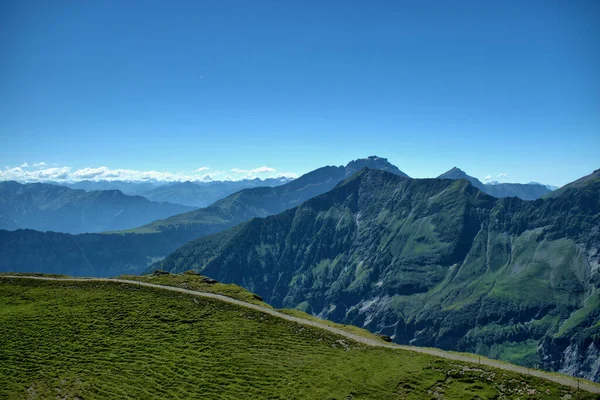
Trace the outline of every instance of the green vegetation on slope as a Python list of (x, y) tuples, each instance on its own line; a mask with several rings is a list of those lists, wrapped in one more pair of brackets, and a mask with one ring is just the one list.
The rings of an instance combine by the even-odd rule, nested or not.
[(595, 396), (533, 377), (402, 351), (370, 348), (318, 329), (303, 326), (258, 312), (219, 301), (127, 284), (96, 282), (55, 282), (0, 278), (0, 397), (29, 399), (58, 397), (91, 399), (108, 398), (246, 398), (413, 399), (434, 398), (465, 399), (530, 398), (559, 399), (568, 394), (572, 399), (591, 399)]
[(123, 275), (116, 278), (145, 282), (161, 285), (177, 287), (190, 290), (201, 292), (218, 294), (249, 303), (259, 305), (263, 307), (272, 308), (270, 305), (262, 301), (258, 296), (235, 284), (225, 284), (200, 275), (191, 270), (181, 274), (168, 274), (136, 275)]

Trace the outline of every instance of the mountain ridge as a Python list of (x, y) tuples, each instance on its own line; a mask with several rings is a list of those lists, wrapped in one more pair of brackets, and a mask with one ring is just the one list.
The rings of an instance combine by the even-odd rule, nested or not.
[[(100, 232), (110, 230), (125, 229), (158, 219), (181, 213), (193, 209), (189, 207), (165, 202), (157, 203), (140, 196), (125, 195), (119, 190), (86, 191), (63, 186), (41, 183), (21, 184), (15, 181), (0, 182), (0, 216), (15, 223), (19, 227), (47, 231), (55, 231), (69, 233)], [(7, 224), (2, 224), (1, 229), (12, 228)]]
[(549, 194), (552, 190), (545, 185), (534, 183), (521, 184), (517, 183), (506, 183), (494, 182), (485, 184), (476, 178), (468, 175), (467, 173), (457, 167), (453, 167), (452, 169), (438, 176), (438, 179), (466, 179), (474, 186), (483, 192), (498, 198), (511, 197), (517, 197), (523, 200), (535, 200)]

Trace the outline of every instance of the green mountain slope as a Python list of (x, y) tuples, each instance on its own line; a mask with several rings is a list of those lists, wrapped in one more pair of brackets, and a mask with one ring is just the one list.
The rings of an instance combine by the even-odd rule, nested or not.
[(124, 273), (141, 273), (153, 262), (166, 256), (190, 240), (219, 232), (255, 217), (271, 215), (296, 206), (313, 197), (328, 191), (358, 168), (365, 166), (384, 169), (397, 174), (404, 175), (398, 168), (390, 164), (386, 159), (373, 156), (351, 162), (345, 167), (324, 167), (308, 173), (286, 184), (276, 187), (262, 187), (243, 190), (215, 203), (211, 206), (150, 223), (140, 228), (103, 235), (89, 234), (71, 235), (23, 230), (12, 232), (0, 231), (0, 271), (62, 273), (80, 276), (109, 276)]
[(111, 398), (161, 399), (170, 398), (212, 398), (229, 399), (252, 398), (309, 399), (421, 399), (426, 398), (469, 399), (524, 398), (565, 399), (593, 399), (595, 395), (562, 386), (531, 376), (399, 350), (372, 348), (320, 329), (302, 325), (221, 301), (128, 284), (97, 282), (54, 282), (0, 278), (0, 397), (29, 399), (62, 398), (98, 399)]
[(563, 371), (595, 380), (600, 380), (600, 310), (599, 306), (600, 186), (595, 180), (584, 186), (571, 188), (556, 198), (532, 202), (511, 198), (497, 199), (482, 193), (464, 180), (430, 179), (411, 180), (380, 171), (363, 170), (331, 191), (275, 216), (251, 220), (233, 230), (190, 242), (155, 266), (172, 271), (183, 271), (192, 268), (221, 281), (235, 283), (257, 293), (276, 307), (297, 307), (337, 322), (353, 324), (392, 336), (396, 342), (473, 352), (525, 365)]
[(583, 177), (560, 188), (547, 195), (547, 197), (557, 197), (561, 195), (567, 191), (572, 189), (583, 188), (590, 185), (594, 184), (598, 184), (600, 181), (600, 168), (588, 175)]
[(62, 186), (40, 183), (22, 184), (12, 181), (0, 182), (0, 229), (13, 229), (23, 228), (70, 233), (97, 232), (132, 228), (153, 221), (192, 210), (192, 207), (162, 202), (153, 202), (143, 197), (126, 195), (117, 190), (107, 190), (87, 192)]

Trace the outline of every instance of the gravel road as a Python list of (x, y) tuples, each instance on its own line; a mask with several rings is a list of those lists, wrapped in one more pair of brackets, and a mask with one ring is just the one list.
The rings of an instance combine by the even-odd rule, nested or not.
[(0, 275), (0, 278), (27, 279), (32, 279), (54, 281), (88, 281), (115, 282), (179, 292), (196, 296), (215, 299), (240, 306), (250, 308), (277, 317), (300, 324), (311, 326), (328, 331), (366, 345), (394, 349), (399, 349), (421, 353), (458, 361), (477, 363), (496, 368), (534, 376), (552, 381), (564, 385), (600, 394), (600, 387), (588, 381), (565, 375), (553, 374), (538, 370), (530, 369), (485, 358), (479, 359), (476, 355), (472, 356), (449, 352), (437, 349), (394, 344), (368, 338), (314, 321), (288, 315), (275, 310), (248, 303), (218, 294), (201, 292), (175, 287), (130, 280), (111, 278), (53, 278), (49, 277)]

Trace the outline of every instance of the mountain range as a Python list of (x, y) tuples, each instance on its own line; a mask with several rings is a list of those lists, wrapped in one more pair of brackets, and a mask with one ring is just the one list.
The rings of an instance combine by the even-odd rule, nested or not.
[[(599, 170), (533, 202), (514, 197), (496, 198), (485, 193), (478, 181), (455, 168), (437, 179), (412, 179), (385, 159), (373, 156), (340, 166), (325, 166), (280, 186), (244, 189), (205, 207), (154, 221), (137, 228), (102, 234), (70, 234), (22, 229), (14, 231), (0, 230), (0, 271), (35, 272), (95, 276), (109, 276), (159, 269), (177, 272), (193, 269), (224, 282), (242, 285), (277, 307), (292, 307), (335, 321), (357, 325), (392, 337), (395, 342), (473, 352), (530, 366), (565, 372), (595, 380), (600, 380), (600, 267), (600, 174)], [(0, 221), (8, 225), (16, 221), (1, 216)], [(63, 197), (54, 194), (38, 204)], [(69, 194), (69, 188), (47, 188)], [(18, 202), (37, 204), (27, 196)]]
[(180, 214), (132, 229), (109, 234), (87, 234), (71, 235), (30, 230), (19, 230), (14, 232), (0, 231), (0, 271), (61, 273), (78, 276), (109, 276), (124, 273), (138, 273), (144, 271), (153, 262), (166, 256), (188, 241), (224, 230), (255, 217), (262, 217), (278, 213), (296, 206), (313, 197), (328, 191), (341, 181), (365, 167), (378, 168), (403, 176), (407, 175), (383, 158), (374, 156), (349, 162), (346, 166), (331, 166), (319, 168), (283, 185), (275, 187), (262, 187), (247, 189), (237, 192), (207, 207)]
[(49, 230), (70, 233), (96, 232), (125, 229), (137, 226), (159, 219), (192, 210), (192, 207), (162, 202), (153, 202), (143, 197), (126, 195), (118, 190), (84, 191), (56, 185), (41, 183), (20, 184), (14, 181), (0, 182), (0, 229), (13, 230), (23, 228), (45, 231)]
[(80, 189), (88, 191), (103, 190), (119, 190), (125, 194), (132, 195), (140, 195), (152, 201), (161, 202), (166, 202), (185, 205), (196, 208), (208, 206), (214, 202), (242, 189), (266, 186), (277, 186), (289, 182), (293, 178), (283, 177), (262, 179), (258, 178), (233, 181), (207, 181), (163, 182), (154, 180), (148, 181), (109, 181), (103, 180), (97, 181), (83, 180), (85, 181), (63, 183), (51, 182), (52, 184), (66, 186), (73, 189)]
[(466, 179), (474, 186), (483, 192), (498, 198), (509, 197), (517, 197), (523, 200), (535, 200), (544, 196), (552, 192), (547, 186), (534, 182), (526, 184), (493, 182), (484, 184), (476, 178), (468, 175), (463, 171), (455, 166), (454, 168), (437, 177), (440, 179)]
[(73, 189), (78, 189), (87, 191), (110, 190), (118, 190), (125, 194), (132, 195), (138, 195), (164, 185), (166, 183), (156, 180), (142, 181), (126, 181), (116, 180), (112, 181), (104, 180), (95, 181), (89, 180), (83, 180), (76, 182), (45, 182), (52, 184), (62, 186), (66, 186)]
[(563, 188), (554, 196), (527, 202), (516, 197), (499, 199), (484, 193), (465, 179), (411, 179), (381, 171), (364, 169), (338, 184), (333, 190), (313, 198), (296, 207), (266, 218), (256, 218), (225, 231), (190, 242), (153, 266), (158, 269), (175, 272), (193, 269), (221, 281), (240, 285), (256, 293), (276, 307), (293, 307), (334, 321), (356, 325), (391, 336), (395, 342), (477, 353), (528, 366), (562, 372), (598, 381), (600, 374), (600, 170)]
[(153, 201), (163, 201), (196, 207), (205, 207), (236, 192), (244, 189), (264, 186), (271, 187), (278, 186), (290, 182), (293, 178), (282, 177), (280, 178), (270, 178), (262, 180), (258, 178), (235, 181), (192, 182), (178, 182), (166, 184), (141, 193), (141, 195)]

